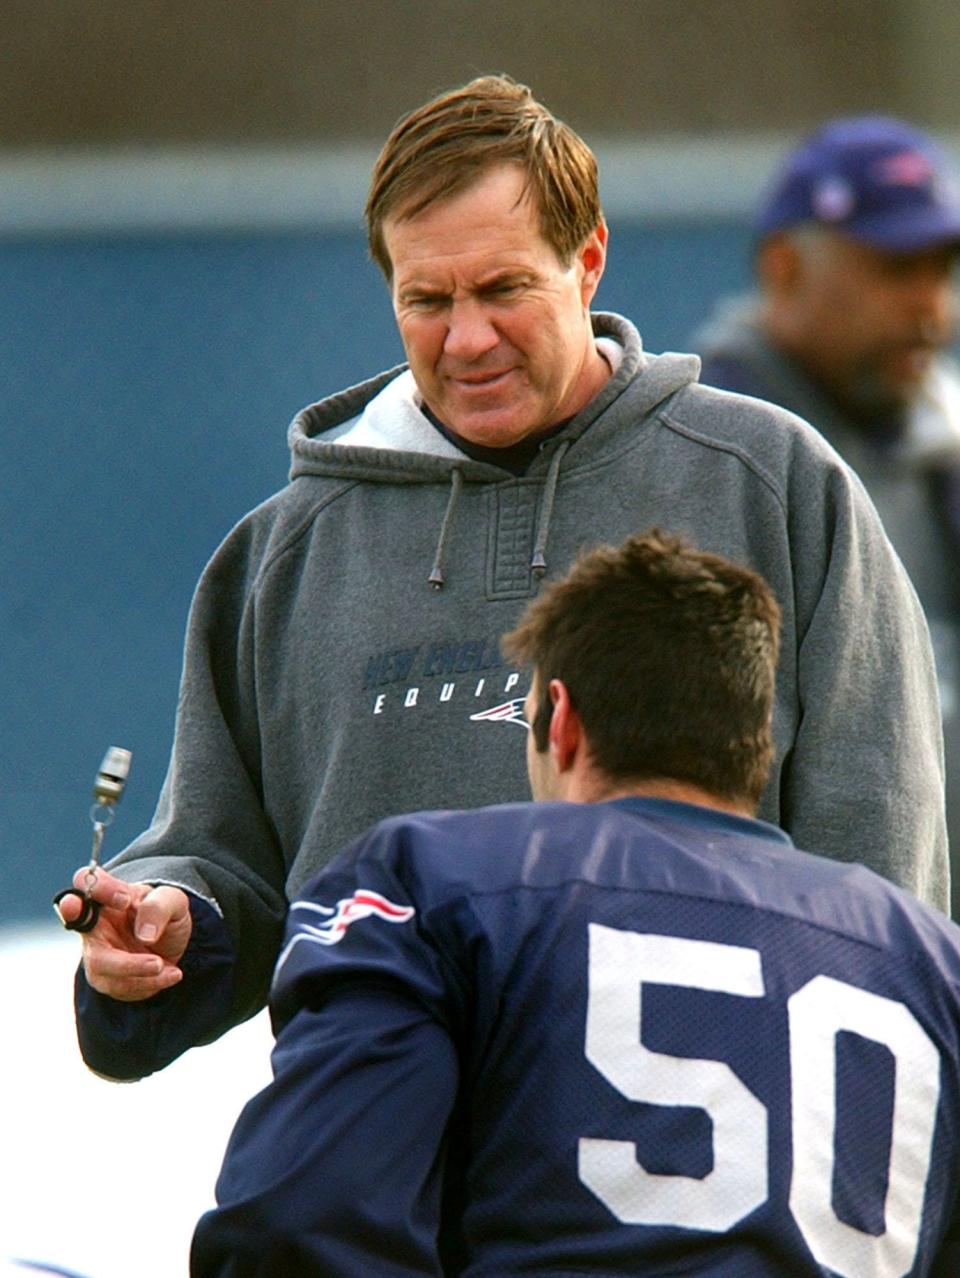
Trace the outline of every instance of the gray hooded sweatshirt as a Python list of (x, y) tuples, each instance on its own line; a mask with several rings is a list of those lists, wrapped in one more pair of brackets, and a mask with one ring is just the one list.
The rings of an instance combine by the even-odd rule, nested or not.
[(618, 316), (597, 314), (594, 326), (616, 370), (598, 396), (545, 445), (522, 477), (466, 457), (425, 419), (410, 371), (399, 367), (305, 409), (291, 426), (292, 481), (233, 529), (202, 575), (192, 606), (172, 760), (154, 822), (110, 867), (126, 880), (177, 883), (216, 906), (232, 938), (232, 993), (202, 1037), (213, 1037), (264, 1003), (288, 898), (346, 842), (387, 814), (426, 808), (463, 807), (526, 799), (526, 730), (519, 714), (529, 675), (503, 662), (498, 644), (546, 577), (562, 574), (579, 550), (657, 525), (754, 567), (771, 583), (784, 614), (775, 722), (777, 758), (759, 816), (784, 825), (800, 847), (869, 866), (942, 908), (947, 900), (941, 737), (929, 641), (918, 601), (858, 480), (819, 435), (785, 410), (697, 385), (698, 359), (683, 354), (645, 355), (635, 328)]

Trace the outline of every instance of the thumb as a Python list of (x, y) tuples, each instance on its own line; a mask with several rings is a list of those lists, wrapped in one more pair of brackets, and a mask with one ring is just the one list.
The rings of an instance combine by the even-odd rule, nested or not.
[(182, 889), (163, 885), (151, 889), (145, 894), (137, 906), (134, 924), (134, 933), (138, 941), (156, 950), (172, 961), (176, 961), (182, 954), (187, 944), (192, 926), (188, 897)]

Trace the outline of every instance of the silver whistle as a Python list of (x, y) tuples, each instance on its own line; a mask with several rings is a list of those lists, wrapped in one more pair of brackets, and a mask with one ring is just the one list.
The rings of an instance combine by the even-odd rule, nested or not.
[(132, 753), (127, 749), (112, 746), (107, 751), (97, 773), (93, 793), (98, 805), (111, 806), (118, 802), (124, 790), (131, 765)]
[(88, 892), (92, 889), (101, 849), (105, 828), (114, 820), (115, 806), (124, 791), (131, 764), (132, 754), (129, 750), (119, 747), (109, 747), (96, 775), (93, 792), (95, 801), (90, 814), (93, 825), (93, 843), (88, 873)]

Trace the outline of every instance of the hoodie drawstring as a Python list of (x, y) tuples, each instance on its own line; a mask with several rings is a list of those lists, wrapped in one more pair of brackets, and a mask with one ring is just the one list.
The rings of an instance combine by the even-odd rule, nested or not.
[(462, 488), (463, 482), (461, 469), (454, 468), (451, 473), (451, 488), (446, 509), (441, 527), (433, 566), (428, 579), (430, 586), (436, 590), (440, 590), (444, 584), (444, 577), (442, 567), (442, 562), (453, 518)]
[[(570, 445), (570, 441), (563, 441), (554, 451), (544, 484), (543, 497), (536, 530), (534, 549), (531, 561), (531, 570), (538, 579), (542, 578), (548, 569), (545, 555), (549, 534), (553, 507), (563, 458)], [(434, 590), (440, 590), (444, 585), (443, 560), (463, 485), (463, 477), (460, 469), (454, 468), (451, 472), (451, 488), (439, 535), (434, 562), (427, 581)]]
[(561, 462), (571, 443), (567, 440), (559, 444), (554, 452), (544, 485), (543, 499), (537, 527), (534, 549), (531, 564), (532, 571), (538, 579), (542, 578), (548, 570), (545, 555), (555, 495), (558, 483)]

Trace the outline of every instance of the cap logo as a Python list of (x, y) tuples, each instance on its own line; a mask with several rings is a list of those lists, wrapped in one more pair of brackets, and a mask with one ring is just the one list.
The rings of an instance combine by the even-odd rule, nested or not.
[(907, 150), (880, 159), (873, 168), (878, 181), (893, 186), (917, 187), (927, 184), (933, 176), (934, 170), (929, 158), (917, 151)]
[(831, 222), (839, 222), (848, 217), (853, 210), (855, 202), (853, 189), (846, 180), (836, 177), (829, 177), (818, 183), (812, 192), (812, 205), (815, 216), (822, 221)]

